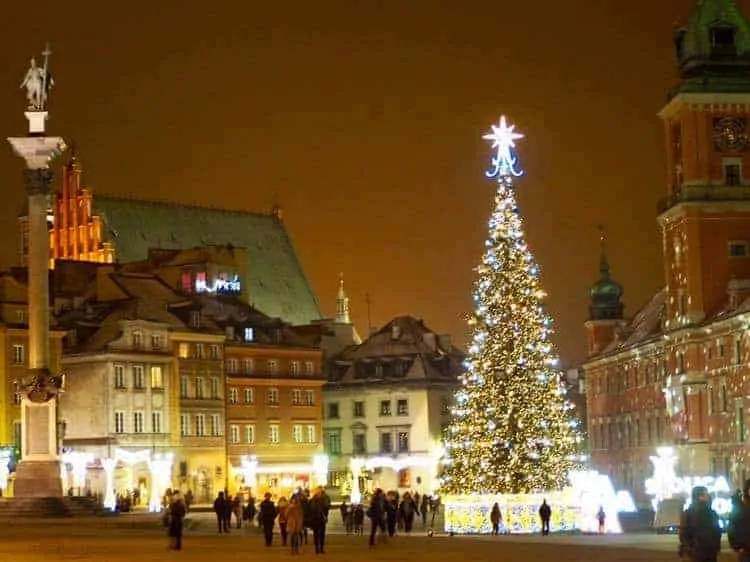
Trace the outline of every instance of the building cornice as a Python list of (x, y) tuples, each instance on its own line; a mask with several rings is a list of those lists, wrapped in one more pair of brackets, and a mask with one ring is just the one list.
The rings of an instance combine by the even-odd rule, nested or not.
[(63, 355), (60, 362), (65, 365), (109, 362), (157, 362), (166, 364), (170, 363), (174, 360), (174, 356), (169, 353), (148, 352), (109, 351), (105, 352), (93, 352)]
[(750, 93), (680, 93), (675, 96), (659, 111), (658, 116), (663, 120), (667, 120), (675, 116), (683, 107), (688, 106), (691, 111), (696, 111), (719, 112), (725, 111), (730, 112), (750, 112)]

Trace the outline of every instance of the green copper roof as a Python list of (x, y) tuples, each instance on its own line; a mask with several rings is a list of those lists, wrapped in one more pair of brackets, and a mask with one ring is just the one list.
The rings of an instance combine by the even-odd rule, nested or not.
[(223, 210), (170, 203), (141, 201), (98, 196), (93, 201), (95, 212), (101, 216), (105, 225), (105, 237), (114, 244), (117, 260), (124, 263), (146, 259), (150, 248), (187, 249), (213, 244), (220, 245), (230, 244), (248, 249), (249, 269), (244, 279), (252, 305), (267, 315), (280, 318), (293, 324), (305, 324), (322, 317), (318, 300), (307, 279), (297, 257), (289, 236), (282, 222), (272, 215)]
[(683, 40), (683, 51), (685, 56), (697, 56), (708, 57), (712, 51), (712, 44), (711, 29), (717, 27), (730, 27), (736, 29), (735, 42), (737, 53), (740, 57), (750, 53), (750, 24), (742, 12), (733, 0), (699, 0), (688, 21)]

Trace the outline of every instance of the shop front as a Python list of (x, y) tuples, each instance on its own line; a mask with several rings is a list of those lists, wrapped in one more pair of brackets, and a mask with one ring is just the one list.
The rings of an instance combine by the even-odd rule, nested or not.
[(242, 492), (257, 498), (268, 492), (275, 500), (283, 496), (287, 498), (298, 490), (310, 489), (326, 485), (328, 470), (328, 457), (324, 455), (316, 455), (307, 463), (266, 463), (254, 456), (243, 456), (238, 466), (233, 467), (236, 491)]

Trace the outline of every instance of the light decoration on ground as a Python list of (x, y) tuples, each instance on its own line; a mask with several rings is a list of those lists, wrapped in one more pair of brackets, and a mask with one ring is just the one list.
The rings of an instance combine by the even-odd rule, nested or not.
[(426, 454), (399, 455), (395, 457), (382, 456), (367, 458), (361, 458), (355, 457), (350, 460), (350, 471), (353, 477), (350, 498), (353, 503), (361, 503), (362, 495), (359, 484), (359, 475), (363, 469), (370, 471), (376, 469), (385, 468), (397, 473), (404, 469), (419, 468), (427, 469), (429, 473), (428, 478), (434, 480), (437, 476), (440, 461), (446, 452), (440, 446), (434, 445), (432, 453)]
[[(544, 294), (539, 277), (539, 269), (526, 243), (514, 191), (513, 178), (522, 175), (514, 150), (516, 140), (524, 137), (503, 117), (485, 138), (491, 141), (494, 152), (487, 176), (496, 180), (495, 208), (490, 219), (484, 255), (478, 268), (474, 289), (475, 309), (469, 321), (472, 336), (461, 386), (455, 394), (455, 405), (446, 439), (447, 462), (441, 475), (441, 493), (451, 495), (516, 495), (537, 492), (547, 495), (566, 486), (569, 472), (578, 466), (577, 454), (581, 439), (578, 422), (574, 419), (551, 340), (553, 322), (543, 307)], [(528, 502), (518, 500), (514, 505), (524, 505)]]
[(149, 459), (148, 464), (152, 478), (150, 494), (149, 509), (150, 512), (159, 512), (162, 508), (162, 499), (167, 489), (171, 487), (173, 460), (173, 453), (156, 454), (155, 456)]
[(149, 504), (149, 511), (161, 511), (162, 496), (171, 485), (173, 458), (173, 453), (155, 454), (150, 450), (130, 451), (118, 448), (115, 452), (114, 458), (105, 458), (100, 461), (105, 473), (105, 490), (104, 507), (111, 510), (116, 509), (117, 504), (115, 492), (115, 471), (118, 464), (126, 464), (132, 469), (133, 465), (144, 463), (147, 467), (151, 476), (151, 486)]
[(8, 486), (9, 470), (9, 464), (13, 457), (13, 448), (9, 447), (4, 448), (0, 448), (0, 490), (6, 490)]
[(712, 496), (712, 507), (720, 515), (729, 513), (732, 507), (730, 498), (720, 496), (720, 494), (731, 495), (731, 488), (724, 476), (677, 476), (677, 467), (679, 458), (672, 447), (661, 447), (656, 450), (656, 454), (650, 457), (654, 470), (652, 477), (645, 480), (645, 486), (646, 494), (652, 497), (652, 508), (658, 512), (659, 505), (663, 500), (685, 497), (685, 508), (689, 507), (691, 501), (692, 489), (697, 486), (704, 486)]
[(62, 458), (63, 465), (70, 465), (72, 477), (72, 489), (77, 490), (79, 495), (86, 485), (86, 479), (88, 468), (94, 461), (94, 457), (93, 453), (77, 451), (71, 451), (63, 453)]
[(324, 486), (327, 484), (328, 475), (329, 459), (328, 455), (316, 455), (313, 459), (313, 470), (316, 480), (316, 484)]
[(541, 531), (538, 510), (544, 499), (551, 507), (550, 532), (560, 532), (577, 530), (587, 533), (598, 532), (598, 514), (600, 507), (605, 511), (605, 532), (615, 534), (622, 532), (618, 516), (618, 496), (613, 487), (609, 476), (593, 471), (575, 471), (570, 474), (570, 485), (562, 490), (547, 493), (443, 496), (445, 510), (445, 532), (457, 534), (487, 534), (491, 532), (490, 514), (493, 504), (498, 502), (502, 517), (502, 532), (517, 534), (536, 533)]
[(195, 291), (198, 293), (204, 292), (209, 293), (241, 293), (241, 282), (238, 275), (234, 275), (231, 279), (225, 279), (219, 278), (215, 279), (212, 285), (209, 285), (205, 279), (198, 278), (195, 282)]
[(257, 456), (244, 456), (241, 458), (240, 471), (243, 476), (245, 486), (250, 488), (254, 492), (257, 487), (258, 461)]
[(101, 464), (105, 474), (105, 491), (103, 503), (104, 508), (114, 511), (117, 506), (116, 495), (114, 487), (114, 476), (115, 468), (117, 463), (116, 459), (110, 458), (101, 459)]

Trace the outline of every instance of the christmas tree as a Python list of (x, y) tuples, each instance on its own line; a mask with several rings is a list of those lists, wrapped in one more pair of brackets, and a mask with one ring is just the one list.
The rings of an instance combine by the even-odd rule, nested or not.
[(483, 494), (526, 493), (559, 489), (566, 485), (568, 472), (573, 468), (579, 440), (576, 423), (572, 418), (572, 405), (565, 397), (565, 388), (550, 339), (552, 332), (551, 321), (543, 307), (544, 292), (541, 287), (538, 268), (525, 241), (514, 192), (513, 178), (521, 175), (514, 150), (516, 140), (524, 137), (502, 119), (485, 138), (492, 141), (495, 152), (487, 177), (497, 181), (494, 212), (489, 222), (489, 233), (482, 262), (478, 267), (474, 291), (475, 310), (469, 320), (472, 336), (465, 373), (455, 397), (451, 423), (447, 431), (445, 468), (442, 477), (442, 492), (450, 494)]

